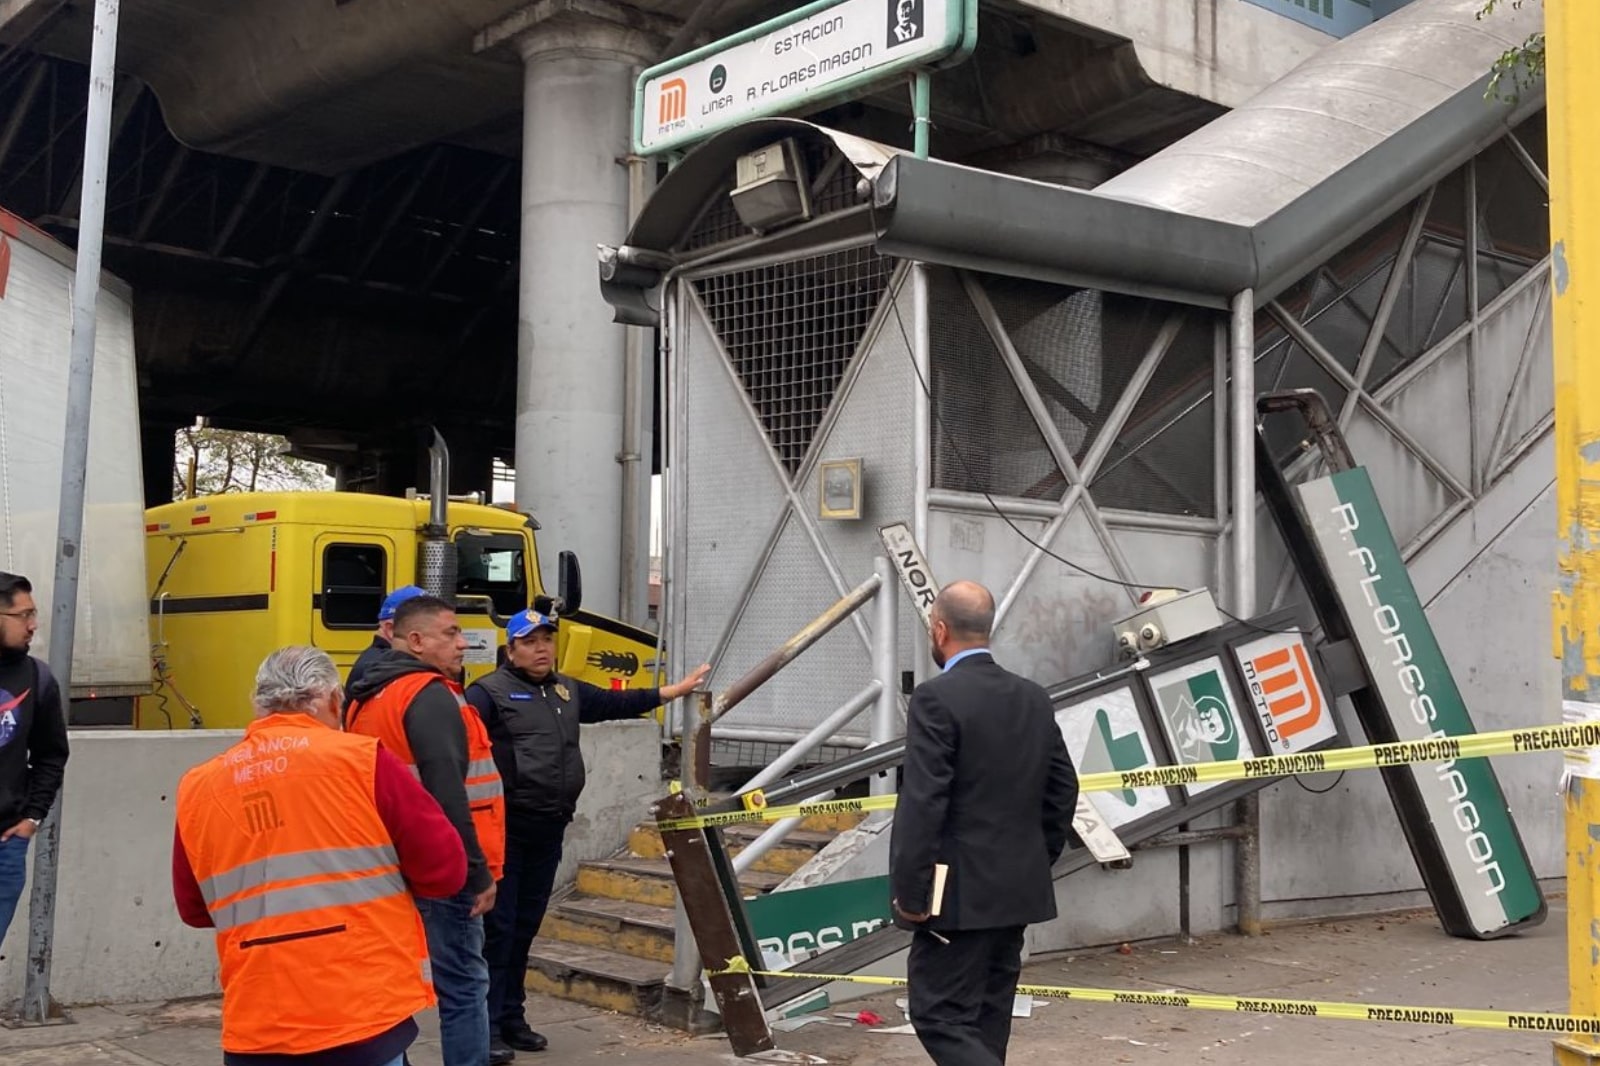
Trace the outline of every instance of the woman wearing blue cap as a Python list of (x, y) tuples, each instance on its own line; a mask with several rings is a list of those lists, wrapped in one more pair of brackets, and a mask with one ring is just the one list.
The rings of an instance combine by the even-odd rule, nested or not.
[(556, 673), (557, 616), (529, 608), (508, 620), (506, 662), (466, 689), (465, 697), (484, 719), (507, 798), (506, 866), (493, 909), (487, 917), (484, 953), (490, 969), (489, 1014), (495, 1062), (508, 1050), (543, 1051), (547, 1039), (532, 1029), (524, 1016), (524, 981), (530, 948), (545, 913), (561, 857), (564, 834), (586, 780), (579, 744), (579, 725), (639, 717), (694, 690), (710, 671), (704, 664), (678, 683), (660, 688), (610, 691)]

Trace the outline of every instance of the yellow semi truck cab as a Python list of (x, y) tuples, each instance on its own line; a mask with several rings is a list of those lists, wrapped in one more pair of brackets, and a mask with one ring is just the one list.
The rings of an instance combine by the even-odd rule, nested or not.
[[(269, 651), (291, 644), (310, 644), (327, 651), (344, 674), (374, 637), (379, 606), (389, 590), (419, 581), (419, 563), (430, 519), (429, 500), (335, 492), (227, 494), (163, 505), (146, 511), (146, 559), (149, 582), (153, 691), (139, 700), (135, 723), (141, 728), (241, 728), (252, 719), (250, 695), (256, 668)], [(469, 682), (492, 670), (506, 638), (501, 623), (542, 594), (534, 522), (522, 514), (494, 506), (452, 502), (446, 508), (448, 537), (455, 556), (454, 596), (467, 641), (466, 668)], [(603, 687), (643, 687), (656, 684), (656, 637), (648, 631), (581, 610), (562, 619), (558, 648), (560, 671)]]

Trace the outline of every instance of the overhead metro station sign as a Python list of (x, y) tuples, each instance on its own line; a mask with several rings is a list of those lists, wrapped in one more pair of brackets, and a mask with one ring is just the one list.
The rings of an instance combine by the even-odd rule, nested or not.
[(822, 0), (647, 70), (639, 78), (635, 92), (634, 151), (645, 156), (682, 148), (726, 128), (751, 119), (820, 106), (849, 96), (894, 75), (969, 55), (976, 38), (976, 0)]

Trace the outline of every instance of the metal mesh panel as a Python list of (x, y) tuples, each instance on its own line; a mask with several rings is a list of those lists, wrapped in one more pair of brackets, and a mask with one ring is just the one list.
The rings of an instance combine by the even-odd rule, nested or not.
[(1393, 259), (1378, 264), (1337, 301), (1313, 317), (1307, 324), (1307, 329), (1346, 370), (1354, 374), (1357, 369), (1362, 350), (1374, 323), (1377, 309), (1392, 271)]
[(711, 247), (751, 235), (751, 231), (744, 224), (735, 211), (730, 195), (732, 185), (731, 180), (718, 187), (706, 209), (683, 244), (684, 250), (698, 250)]
[(799, 468), (845, 369), (859, 343), (888, 284), (893, 261), (862, 248), (738, 271), (694, 282), (726, 352), (779, 457), (791, 475)]
[[(713, 737), (711, 752), (712, 763), (717, 766), (751, 768), (766, 767), (786, 753), (791, 744), (778, 742), (719, 739)], [(859, 753), (859, 748), (826, 745), (813, 749), (802, 761), (796, 769), (829, 764)]]
[[(1529, 430), (1540, 424), (1553, 408), (1553, 377), (1549, 355), (1550, 315), (1547, 275), (1529, 279), (1491, 315), (1480, 320), (1473, 390), (1474, 415), (1481, 467), (1487, 482), (1495, 473), (1495, 467)], [(1524, 351), (1532, 344), (1522, 381), (1517, 380)], [(1497, 432), (1502, 434), (1499, 454), (1490, 454)]]
[[(1385, 403), (1385, 408), (1429, 454), (1463, 484), (1472, 484), (1472, 421), (1460, 414), (1471, 410), (1468, 357), (1472, 346), (1470, 336), (1462, 335), (1451, 349), (1436, 357)], [(1441, 418), (1441, 412), (1449, 412), (1451, 416)]]
[(1499, 141), (1474, 160), (1477, 171), (1478, 270), (1479, 304), (1480, 310), (1524, 274), (1550, 250), (1547, 196), (1505, 141)]
[[(846, 581), (854, 584), (873, 572), (874, 558), (884, 553), (877, 528), (895, 522), (909, 522), (913, 516), (915, 468), (912, 436), (904, 419), (885, 416), (885, 412), (909, 411), (914, 391), (920, 387), (914, 374), (910, 337), (900, 329), (900, 319), (910, 328), (912, 309), (911, 286), (905, 284), (898, 289), (899, 319), (892, 314), (883, 317), (881, 327), (868, 337), (861, 365), (826, 435), (814, 447), (823, 459), (859, 457), (863, 465), (862, 519), (858, 521), (819, 521), (821, 534)], [(901, 662), (910, 664), (912, 614), (907, 599), (900, 599)], [(813, 469), (799, 493), (805, 507), (814, 509), (818, 500), (820, 468)]]
[(1432, 522), (1459, 498), (1409, 450), (1365, 410), (1358, 410), (1345, 433), (1356, 461), (1367, 468), (1377, 495), (1396, 541), (1404, 549)]
[(1057, 286), (1014, 278), (986, 276), (982, 283), (1008, 335), (1074, 458), (1080, 462), (1151, 345), (1168, 313), (1168, 305), (1142, 298)]
[(1215, 352), (1214, 318), (1189, 313), (1091, 486), (1092, 497), (1102, 506), (1211, 517), (1215, 515), (1215, 485), (1212, 389)]
[(1467, 283), (1463, 254), (1467, 226), (1466, 173), (1463, 167), (1436, 186), (1421, 237), (1386, 328), (1387, 345), (1380, 349), (1366, 386), (1374, 390), (1468, 320)]
[(1159, 434), (1141, 443), (1135, 450), (1108, 460), (1106, 470), (1092, 483), (1091, 495), (1100, 507), (1208, 517), (1215, 516), (1215, 480), (1212, 456), (1214, 449), (1214, 403), (1209, 388), (1175, 405)]
[[(857, 191), (857, 185), (862, 176), (843, 155), (830, 150), (831, 159), (820, 159), (812, 164), (811, 174), (818, 175), (812, 189), (813, 213), (818, 216), (834, 213), (863, 202)], [(831, 175), (826, 168), (832, 168)]]
[[(726, 653), (717, 664), (710, 683), (714, 691), (727, 687), (838, 599), (838, 593), (800, 522), (790, 519), (758, 583)], [(797, 738), (866, 685), (871, 676), (871, 660), (853, 622), (846, 620), (755, 692), (726, 718), (727, 726), (787, 730)], [(844, 734), (864, 738), (870, 728), (870, 711), (859, 718)], [(854, 585), (867, 575), (845, 575), (847, 584)]]
[(932, 366), (934, 486), (946, 489), (1023, 497), (1060, 499), (1067, 485), (989, 334), (953, 271), (929, 270), (930, 341)]
[(687, 386), (680, 401), (686, 404), (684, 461), (676, 472), (678, 490), (684, 493), (688, 535), (677, 538), (686, 580), (683, 647), (674, 654), (674, 663), (692, 665), (709, 656), (750, 581), (787, 497), (780, 477), (769, 459), (760, 432), (742, 408), (739, 390), (724, 366), (703, 316), (686, 299), (686, 336)]
[(1513, 130), (1514, 138), (1529, 154), (1541, 171), (1547, 175), (1549, 170), (1548, 155), (1548, 129), (1545, 112), (1541, 111), (1525, 121)]
[[(998, 626), (992, 644), (998, 659), (1010, 669), (1045, 684), (1080, 675), (1113, 661), (1114, 645), (1110, 622), (1131, 612), (1131, 600), (1124, 590), (1048, 559), (1039, 565)], [(1116, 571), (1082, 509), (1077, 509), (1057, 534), (1050, 548), (1056, 553), (1098, 574), (1115, 575)], [(1030, 549), (1007, 530), (990, 528), (995, 537), (1013, 539), (1009, 549), (1023, 555)], [(930, 560), (937, 572), (940, 563)]]

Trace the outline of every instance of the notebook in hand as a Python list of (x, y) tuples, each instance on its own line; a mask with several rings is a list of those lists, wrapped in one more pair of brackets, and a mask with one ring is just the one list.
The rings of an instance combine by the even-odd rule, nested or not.
[(941, 863), (934, 866), (934, 872), (930, 911), (930, 916), (937, 916), (941, 915), (943, 898), (950, 866)]

